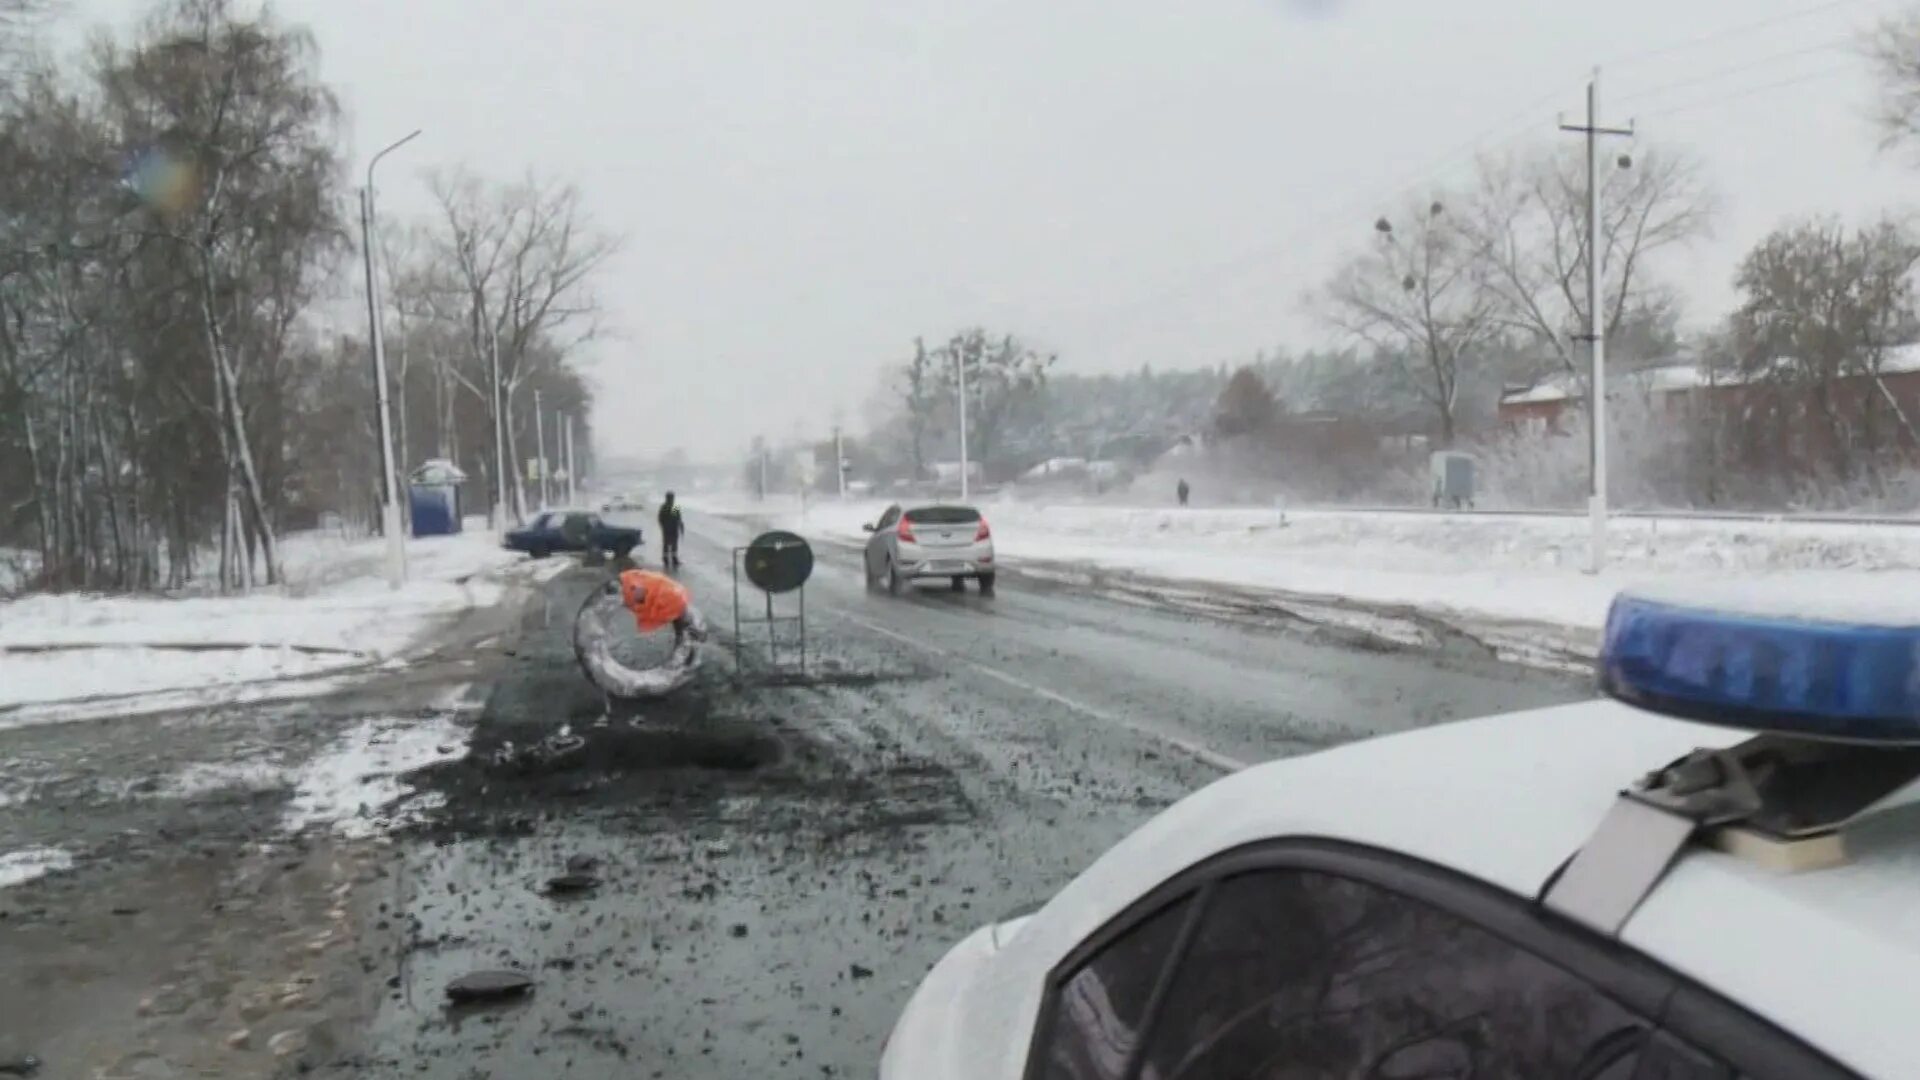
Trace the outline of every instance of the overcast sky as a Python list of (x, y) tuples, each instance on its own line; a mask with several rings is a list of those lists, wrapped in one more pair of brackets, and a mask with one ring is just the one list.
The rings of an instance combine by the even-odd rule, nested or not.
[[(593, 362), (602, 445), (623, 453), (683, 446), (704, 457), (733, 456), (755, 435), (824, 434), (838, 413), (857, 428), (882, 366), (904, 357), (916, 333), (935, 339), (967, 323), (1016, 331), (1061, 354), (1061, 370), (1086, 372), (1209, 364), (1332, 339), (1303, 297), (1401, 194), (1466, 176), (1472, 150), (1555, 140), (1554, 112), (1579, 110), (1586, 69), (1603, 63), (1606, 120), (1638, 119), (1642, 141), (1681, 145), (1701, 159), (1723, 202), (1716, 238), (1655, 271), (1686, 289), (1693, 321), (1712, 319), (1731, 303), (1733, 263), (1782, 217), (1832, 211), (1852, 218), (1920, 204), (1920, 167), (1879, 149), (1866, 117), (1871, 87), (1850, 35), (1901, 4), (1895, 0), (1616, 0), (1607, 4), (1481, 0), (280, 0), (280, 16), (312, 27), (349, 116), (353, 161), (418, 126), (427, 134), (382, 167), (383, 214), (426, 213), (425, 166), (457, 162), (509, 179), (528, 167), (578, 183), (598, 220), (628, 239), (601, 286), (620, 338), (599, 347)], [(120, 23), (146, 6), (133, 0), (77, 0), (74, 19)]]

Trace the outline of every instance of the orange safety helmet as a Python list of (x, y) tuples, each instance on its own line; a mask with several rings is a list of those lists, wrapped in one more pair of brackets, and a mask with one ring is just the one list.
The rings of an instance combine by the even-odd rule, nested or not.
[(635, 569), (622, 572), (619, 576), (622, 603), (634, 614), (640, 633), (648, 633), (675, 622), (685, 614), (689, 606), (689, 595), (684, 586), (664, 574), (654, 571)]

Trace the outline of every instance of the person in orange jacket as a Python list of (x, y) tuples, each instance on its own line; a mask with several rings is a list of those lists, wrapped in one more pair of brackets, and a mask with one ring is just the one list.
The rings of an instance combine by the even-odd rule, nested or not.
[(639, 633), (645, 634), (672, 625), (677, 644), (691, 634), (695, 641), (704, 641), (707, 637), (706, 628), (697, 610), (692, 607), (687, 589), (676, 580), (660, 572), (640, 569), (631, 569), (620, 573), (618, 579), (622, 603), (634, 615)]

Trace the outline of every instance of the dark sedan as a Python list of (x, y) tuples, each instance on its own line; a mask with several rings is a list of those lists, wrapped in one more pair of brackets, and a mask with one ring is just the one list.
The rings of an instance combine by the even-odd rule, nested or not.
[(539, 558), (557, 552), (603, 551), (623, 559), (642, 544), (642, 532), (638, 528), (608, 525), (599, 515), (583, 511), (553, 511), (539, 514), (522, 527), (509, 531), (504, 538), (504, 546)]

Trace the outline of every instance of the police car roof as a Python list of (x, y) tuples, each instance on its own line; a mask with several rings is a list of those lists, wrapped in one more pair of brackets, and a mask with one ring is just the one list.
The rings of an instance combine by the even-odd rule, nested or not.
[[(1152, 886), (1207, 856), (1266, 839), (1307, 836), (1336, 839), (1398, 852), (1464, 873), (1526, 898), (1536, 897), (1554, 870), (1586, 841), (1620, 791), (1634, 780), (1695, 748), (1732, 745), (1744, 732), (1683, 722), (1605, 700), (1447, 724), (1251, 768), (1221, 780), (1160, 815), (1103, 857), (1020, 932), (1049, 964)], [(1920, 1034), (1911, 1023), (1909, 983), (1920, 966), (1920, 817), (1908, 809), (1850, 829), (1848, 865), (1789, 875), (1702, 846), (1689, 848), (1620, 932), (1623, 943), (1706, 985), (1869, 1076), (1920, 1076)]]

